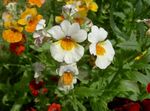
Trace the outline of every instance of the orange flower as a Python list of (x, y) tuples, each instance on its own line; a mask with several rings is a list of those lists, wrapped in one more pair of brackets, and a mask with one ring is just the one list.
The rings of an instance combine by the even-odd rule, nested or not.
[(31, 32), (31, 33), (35, 31), (36, 26), (38, 23), (42, 18), (42, 16), (37, 14), (37, 12), (36, 8), (27, 8), (21, 15), (20, 19), (18, 20), (18, 24), (23, 25), (25, 25), (25, 29), (27, 32)]
[(38, 23), (42, 18), (42, 16), (41, 15), (37, 15), (36, 17), (29, 21), (27, 25), (26, 24), (25, 29), (26, 31), (31, 33), (35, 31), (36, 26)]
[(29, 0), (28, 2), (32, 5), (38, 5), (36, 6), (41, 7), (43, 3), (44, 5), (45, 1), (46, 0)]
[(23, 36), (21, 32), (15, 30), (7, 29), (9, 30), (4, 30), (2, 34), (4, 40), (5, 40), (10, 43), (15, 43), (21, 41)]

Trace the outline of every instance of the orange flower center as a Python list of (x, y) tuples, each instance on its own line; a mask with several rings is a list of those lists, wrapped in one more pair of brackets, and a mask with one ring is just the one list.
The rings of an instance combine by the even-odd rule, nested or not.
[(63, 38), (60, 42), (61, 47), (65, 50), (68, 51), (72, 50), (75, 46), (75, 42), (71, 39), (68, 37), (64, 37), (66, 38)]
[(70, 85), (73, 81), (73, 74), (70, 72), (64, 72), (64, 73), (61, 77), (61, 79), (64, 85)]
[(97, 43), (96, 46), (96, 54), (100, 56), (104, 55), (106, 51), (105, 50), (103, 46), (102, 47), (102, 43)]

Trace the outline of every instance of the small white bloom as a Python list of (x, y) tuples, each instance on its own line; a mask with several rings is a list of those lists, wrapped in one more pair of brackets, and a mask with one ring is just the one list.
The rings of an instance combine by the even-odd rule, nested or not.
[(45, 66), (41, 63), (37, 62), (33, 64), (34, 72), (35, 70), (34, 78), (39, 78), (41, 76), (41, 72), (45, 69)]
[(77, 75), (79, 74), (76, 64), (72, 64), (68, 65), (65, 65), (61, 66), (58, 72), (58, 73), (60, 77), (58, 84), (58, 88), (61, 90), (66, 92), (74, 88), (74, 85), (77, 81)]
[(7, 10), (11, 12), (13, 12), (17, 11), (17, 3), (15, 2), (10, 2), (6, 7)]
[(95, 62), (96, 66), (97, 66), (101, 69), (104, 69), (108, 67), (111, 63), (113, 59), (115, 52), (111, 43), (109, 40), (105, 40), (108, 34), (103, 28), (99, 28), (96, 26), (92, 26), (92, 30), (89, 34), (88, 37), (88, 41), (91, 42), (90, 46), (89, 47), (90, 53), (96, 56), (97, 56), (97, 58)]
[(73, 23), (72, 25), (69, 21), (65, 20), (61, 23), (62, 24), (53, 27), (49, 30), (48, 31), (57, 42), (51, 44), (50, 49), (52, 57), (59, 62), (66, 62), (67, 64), (74, 63), (80, 60), (84, 53), (84, 48), (80, 45), (76, 43), (80, 43), (86, 40), (87, 36), (87, 32), (85, 30), (81, 29), (78, 23)]
[(43, 19), (41, 19), (37, 25), (36, 28), (36, 30), (33, 34), (33, 38), (35, 38), (34, 44), (37, 46), (39, 46), (43, 43), (43, 39), (46, 37), (51, 37), (50, 34), (48, 34), (45, 28), (46, 24), (45, 25), (45, 20)]
[(68, 4), (64, 6), (63, 5), (62, 12), (63, 16), (66, 18), (72, 16), (78, 11), (75, 5), (73, 4)]
[(38, 23), (36, 27), (36, 31), (44, 29), (46, 25), (45, 22), (44, 18), (43, 20), (42, 18)]

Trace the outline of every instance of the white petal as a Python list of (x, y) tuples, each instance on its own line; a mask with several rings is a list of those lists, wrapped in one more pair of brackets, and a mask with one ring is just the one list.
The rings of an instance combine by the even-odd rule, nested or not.
[(101, 28), (99, 28), (99, 34), (98, 32), (99, 40), (100, 41), (101, 41), (105, 40), (108, 34), (108, 33), (105, 29)]
[(45, 25), (46, 27), (45, 20), (43, 19), (41, 19), (37, 25), (36, 28), (37, 31), (40, 30), (44, 29)]
[(84, 30), (82, 29), (78, 31), (78, 32), (71, 35), (71, 39), (72, 37), (74, 41), (75, 39), (75, 41), (80, 43), (81, 42), (85, 41), (87, 37), (87, 32)]
[(63, 62), (64, 58), (64, 54), (65, 54), (61, 47), (60, 46), (58, 42), (54, 42), (56, 43), (52, 43), (50, 47), (50, 51), (52, 56), (55, 60), (59, 62)]
[(89, 33), (88, 37), (88, 41), (93, 42), (91, 43), (96, 43), (100, 41), (104, 41), (106, 38), (108, 34), (107, 31), (106, 32), (103, 28), (99, 28), (99, 30), (97, 26), (92, 26), (92, 31), (93, 32)]
[(77, 82), (76, 76), (75, 78), (74, 76), (73, 83), (74, 84), (78, 83)]
[(55, 26), (53, 27), (49, 30), (47, 32), (52, 35), (53, 38), (57, 40), (64, 38), (65, 36), (60, 26)]
[(98, 56), (95, 62), (96, 66), (97, 66), (101, 69), (106, 69), (111, 63), (110, 59), (109, 61), (107, 57), (103, 56)]
[(80, 60), (84, 53), (84, 48), (81, 46), (77, 44), (77, 45), (72, 51), (66, 52), (65, 56), (64, 61), (68, 64), (74, 63)]
[(79, 74), (78, 69), (76, 63), (72, 63), (74, 64), (64, 65), (62, 65), (59, 70), (59, 76), (62, 76), (63, 73), (67, 71), (69, 71), (73, 72), (74, 75), (78, 75)]
[(96, 32), (100, 29), (95, 25), (93, 25), (91, 29), (91, 31), (94, 33), (98, 33)]
[(111, 43), (109, 40), (106, 40), (104, 46), (104, 47), (106, 50), (107, 53), (108, 51), (110, 55), (114, 55), (115, 53), (115, 52)]
[(42, 32), (43, 36), (50, 37), (52, 36), (45, 30), (42, 30)]
[(33, 38), (37, 38), (41, 36), (41, 34), (37, 32), (34, 32), (33, 34)]
[(80, 30), (80, 27), (78, 23), (73, 23), (68, 30), (68, 34), (66, 35), (71, 36), (76, 33)]
[(68, 30), (70, 29), (71, 25), (71, 23), (69, 21), (65, 20), (60, 24), (63, 31), (66, 37), (67, 33), (68, 35)]
[(89, 47), (90, 54), (96, 55), (96, 43), (92, 43)]

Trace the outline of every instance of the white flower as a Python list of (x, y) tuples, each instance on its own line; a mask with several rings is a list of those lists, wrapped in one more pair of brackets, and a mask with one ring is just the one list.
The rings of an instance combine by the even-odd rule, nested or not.
[(41, 76), (41, 72), (45, 69), (45, 66), (41, 63), (37, 62), (33, 64), (34, 72), (35, 70), (34, 78), (39, 78)]
[(45, 22), (47, 22), (43, 19), (41, 19), (38, 23), (35, 30), (38, 31), (44, 29), (46, 25)]
[(60, 77), (58, 84), (58, 88), (61, 90), (66, 92), (74, 88), (74, 84), (77, 83), (77, 77), (75, 77), (79, 74), (76, 64), (74, 63), (75, 64), (65, 65), (61, 66), (59, 70), (58, 69), (58, 73)]
[(97, 58), (95, 62), (96, 66), (97, 66), (101, 69), (103, 69), (107, 68), (107, 65), (108, 67), (111, 63), (113, 59), (115, 52), (111, 43), (109, 40), (105, 40), (108, 34), (103, 28), (99, 28), (96, 26), (92, 26), (92, 30), (89, 34), (88, 37), (88, 41), (92, 43), (90, 45), (89, 47), (90, 53), (97, 56)]
[(13, 13), (17, 11), (17, 3), (15, 2), (10, 2), (6, 7), (7, 10)]
[(77, 9), (74, 4), (68, 4), (64, 6), (63, 5), (62, 12), (63, 16), (66, 18), (74, 15), (77, 11)]
[(33, 38), (35, 39), (34, 44), (37, 46), (39, 46), (43, 43), (43, 39), (46, 37), (51, 37), (47, 32), (45, 29), (46, 23), (45, 25), (45, 20), (43, 19), (41, 19), (37, 25), (36, 28), (36, 30), (33, 34)]
[(80, 60), (84, 53), (84, 48), (80, 45), (76, 43), (80, 43), (86, 40), (87, 36), (87, 32), (85, 30), (81, 29), (78, 23), (73, 23), (72, 25), (69, 21), (65, 20), (58, 26), (58, 25), (53, 27), (49, 30), (48, 31), (57, 42), (51, 44), (50, 49), (52, 57), (59, 62), (66, 62), (67, 64), (74, 63)]

